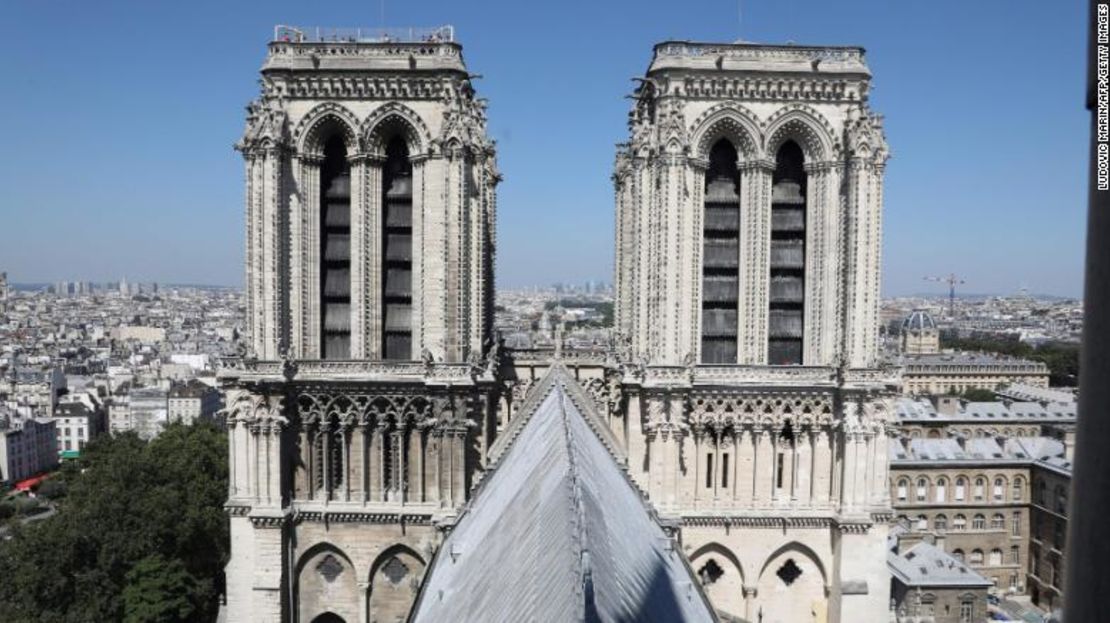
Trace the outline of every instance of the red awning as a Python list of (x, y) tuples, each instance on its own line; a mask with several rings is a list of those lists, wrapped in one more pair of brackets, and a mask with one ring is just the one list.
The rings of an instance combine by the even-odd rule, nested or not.
[(48, 474), (42, 474), (21, 481), (15, 484), (14, 489), (18, 491), (29, 491), (36, 485), (48, 478)]

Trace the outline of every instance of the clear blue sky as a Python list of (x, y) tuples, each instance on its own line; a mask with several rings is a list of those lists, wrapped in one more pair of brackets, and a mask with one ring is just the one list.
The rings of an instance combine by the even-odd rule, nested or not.
[[(966, 277), (968, 292), (1014, 292), (1022, 283), (1035, 292), (1079, 296), (1085, 211), (1084, 2), (1031, 0), (893, 1), (744, 0), (743, 26), (738, 25), (736, 0), (541, 2), (510, 0), (483, 3), (456, 1), (386, 2), (386, 23), (392, 26), (455, 25), (481, 94), (490, 99), (490, 123), (505, 180), (500, 189), (498, 281), (503, 286), (611, 278), (613, 209), (610, 175), (615, 143), (625, 139), (630, 79), (646, 69), (653, 43), (669, 38), (864, 45), (875, 77), (872, 105), (884, 115), (894, 157), (888, 165), (885, 224), (885, 295), (944, 290), (921, 276), (954, 271)], [(80, 279), (242, 284), (242, 159), (231, 149), (243, 126), (243, 107), (257, 92), (256, 76), (274, 25), (379, 26), (379, 2), (317, 2), (6, 0), (0, 4), (0, 71), (5, 85), (0, 96), (0, 268), (20, 282)]]

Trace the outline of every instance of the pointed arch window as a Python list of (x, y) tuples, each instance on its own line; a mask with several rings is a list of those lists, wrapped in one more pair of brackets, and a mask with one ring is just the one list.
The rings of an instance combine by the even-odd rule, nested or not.
[(703, 241), (702, 323), (701, 332), (701, 359), (703, 363), (737, 363), (738, 349), (740, 186), (741, 180), (738, 168), (738, 155), (734, 146), (726, 139), (720, 139), (711, 149), (705, 181)]
[(807, 182), (802, 149), (793, 141), (787, 141), (780, 147), (776, 156), (776, 167), (773, 175), (770, 274), (768, 363), (772, 365), (799, 365), (803, 363), (805, 284), (806, 186)]
[(387, 144), (382, 180), (383, 232), (382, 296), (383, 318), (382, 353), (384, 360), (413, 360), (412, 346), (412, 167), (407, 146), (402, 136), (396, 135)]
[(351, 280), (350, 275), (350, 170), (347, 158), (347, 151), (341, 135), (335, 134), (324, 143), (324, 158), (320, 173), (321, 245), (320, 277), (321, 283), (321, 357), (325, 359), (346, 359), (350, 357)]

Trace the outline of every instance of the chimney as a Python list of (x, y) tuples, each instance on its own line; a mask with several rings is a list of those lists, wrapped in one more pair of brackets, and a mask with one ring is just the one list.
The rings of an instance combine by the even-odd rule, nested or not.
[(936, 399), (936, 408), (939, 414), (951, 416), (955, 415), (959, 412), (961, 404), (959, 398), (955, 396), (938, 396)]
[(1065, 451), (1064, 458), (1069, 462), (1074, 462), (1075, 434), (1075, 426), (1068, 426), (1066, 427), (1062, 427), (1061, 441), (1063, 442)]

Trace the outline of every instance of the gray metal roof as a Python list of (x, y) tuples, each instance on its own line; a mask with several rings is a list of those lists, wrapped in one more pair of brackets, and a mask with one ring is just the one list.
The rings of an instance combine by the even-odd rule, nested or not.
[(948, 423), (982, 423), (994, 420), (1000, 423), (1042, 423), (1048, 421), (1074, 421), (1076, 417), (1076, 406), (1074, 402), (1066, 404), (1055, 403), (1045, 406), (1037, 402), (1012, 402), (1008, 404), (1000, 401), (961, 403), (958, 413), (952, 414), (940, 414), (928, 399), (903, 397), (896, 404), (896, 416), (904, 422), (933, 421)]
[(936, 329), (936, 324), (931, 315), (926, 310), (918, 308), (912, 311), (910, 315), (905, 318), (902, 324), (902, 330), (909, 330)]
[(1005, 463), (1023, 463), (1040, 460), (1044, 461), (1063, 456), (1065, 452), (1064, 444), (1058, 440), (1046, 437), (1010, 437), (1001, 441), (992, 437), (979, 437), (964, 440), (962, 446), (959, 440), (952, 438), (940, 438), (930, 439), (912, 438), (904, 441), (896, 439), (889, 440), (888, 457), (891, 462), (901, 465), (911, 462), (970, 462), (999, 461)]
[(604, 424), (564, 369), (556, 365), (537, 387), (492, 453), (496, 463), (480, 484), (434, 559), (410, 620), (417, 621), (714, 621), (714, 616), (679, 547), (675, 546), (604, 441)]
[(901, 554), (892, 551), (888, 552), (888, 566), (895, 577), (905, 585), (911, 587), (988, 587), (994, 584), (939, 548), (929, 543), (920, 542)]

